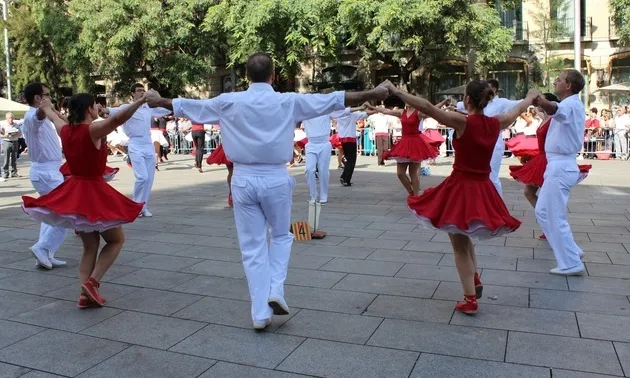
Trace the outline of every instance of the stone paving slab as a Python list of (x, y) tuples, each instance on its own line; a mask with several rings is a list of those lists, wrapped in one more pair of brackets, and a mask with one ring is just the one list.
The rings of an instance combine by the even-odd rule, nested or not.
[[(406, 195), (396, 178), (394, 164), (376, 169), (374, 157), (360, 157), (353, 187), (345, 188), (335, 182), (338, 170), (332, 169), (329, 202), (322, 210), (321, 225), (327, 238), (294, 243), (285, 293), (292, 314), (275, 318), (265, 333), (251, 330), (249, 297), (231, 210), (226, 204), (225, 168), (210, 166), (203, 175), (193, 170), (191, 157), (174, 155), (157, 173), (150, 207), (155, 216), (125, 226), (126, 240), (122, 253), (103, 280), (102, 293), (109, 301), (103, 309), (78, 310), (75, 304), (79, 294), (77, 267), (82, 252), (81, 241), (70, 231), (58, 255), (68, 261), (68, 267), (50, 270), (36, 269), (28, 248), (35, 242), (40, 228), (19, 209), (20, 195), (34, 192), (27, 178), (29, 163), (21, 158), (19, 168), (24, 177), (0, 184), (0, 376), (35, 378), (58, 377), (236, 377), (289, 378), (307, 376), (348, 377), (443, 377), (464, 375), (472, 377), (539, 377), (590, 378), (630, 375), (630, 222), (630, 181), (617, 173), (629, 170), (627, 161), (593, 161), (592, 175), (572, 191), (568, 216), (578, 244), (586, 253), (587, 276), (565, 278), (547, 273), (556, 264), (548, 242), (538, 239), (540, 232), (530, 205), (522, 196), (522, 186), (508, 179), (507, 166), (516, 160), (505, 159), (501, 173), (507, 207), (524, 223), (515, 233), (475, 244), (485, 289), (476, 318), (454, 313), (454, 303), (461, 298), (461, 288), (447, 235), (422, 228), (405, 206)], [(294, 193), (293, 220), (306, 220), (308, 192), (301, 165), (290, 170), (298, 180)], [(111, 184), (126, 195), (132, 194), (133, 173), (116, 157), (108, 164), (122, 168)], [(452, 159), (439, 159), (430, 176), (421, 177), (422, 188), (436, 185), (450, 172)]]

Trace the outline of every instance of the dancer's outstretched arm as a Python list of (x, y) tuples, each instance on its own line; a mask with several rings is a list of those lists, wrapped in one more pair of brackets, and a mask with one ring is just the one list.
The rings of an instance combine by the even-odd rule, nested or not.
[(405, 103), (437, 121), (441, 124), (454, 129), (460, 134), (465, 130), (466, 124), (466, 116), (455, 112), (447, 112), (436, 107), (426, 99), (412, 95), (395, 87), (391, 82), (387, 81), (385, 85), (392, 95), (399, 97)]
[(123, 124), (132, 117), (135, 112), (146, 102), (146, 93), (143, 97), (135, 101), (120, 111), (103, 120), (92, 122), (89, 126), (90, 135), (94, 142), (106, 136), (112, 132), (119, 126)]
[(531, 89), (528, 93), (528, 95), (525, 99), (521, 101), (509, 111), (505, 113), (499, 114), (496, 118), (500, 121), (501, 130), (505, 129), (511, 126), (515, 121), (529, 107), (540, 94), (536, 89)]

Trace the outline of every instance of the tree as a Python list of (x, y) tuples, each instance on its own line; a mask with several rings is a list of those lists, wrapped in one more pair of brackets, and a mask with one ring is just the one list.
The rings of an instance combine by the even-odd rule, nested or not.
[(335, 24), (337, 0), (260, 0), (256, 1), (244, 0), (224, 0), (210, 6), (204, 23), (206, 31), (212, 33), (215, 40), (224, 41), (227, 52), (226, 58), (229, 68), (244, 64), (249, 55), (255, 52), (262, 51), (270, 53), (275, 63), (277, 82), (275, 83), (279, 90), (292, 90), (292, 81), (299, 72), (301, 63), (305, 62), (316, 52), (324, 56), (334, 56), (334, 49), (337, 45), (337, 36), (338, 28)]
[(148, 79), (154, 87), (168, 95), (173, 96), (184, 93), (188, 85), (199, 86), (207, 83), (209, 76), (213, 71), (212, 61), (219, 53), (217, 46), (210, 40), (211, 35), (202, 26), (208, 8), (215, 4), (215, 0), (71, 0), (70, 7), (73, 18), (80, 25), (79, 42), (94, 65), (96, 73), (117, 82), (115, 90), (126, 93), (131, 84), (144, 77)]
[(483, 3), (465, 0), (425, 0), (417, 1), (395, 0), (343, 0), (339, 7), (339, 18), (344, 27), (350, 32), (351, 42), (359, 45), (365, 59), (377, 59), (394, 67), (399, 73), (399, 85), (405, 87), (410, 81), (411, 73), (419, 68), (427, 69), (440, 60), (450, 56), (465, 56), (475, 50), (478, 64), (483, 65), (496, 63), (504, 60), (512, 45), (511, 31), (501, 26), (496, 10)]
[(52, 0), (43, 2), (36, 0), (19, 0), (11, 3), (6, 26), (9, 32), (12, 61), (12, 84), (19, 92), (28, 82), (39, 81), (47, 83), (58, 97), (62, 97), (62, 88), (67, 87), (85, 91), (90, 89), (92, 82), (89, 77), (90, 69), (90, 64), (77, 42), (78, 29), (76, 24), (70, 19), (66, 2), (62, 0)]
[(617, 33), (620, 38), (620, 43), (626, 45), (630, 44), (630, 0), (609, 0), (609, 3), (613, 19)]
[(559, 13), (565, 13), (568, 7), (566, 0), (535, 0), (534, 7), (536, 10), (531, 14), (535, 29), (531, 32), (534, 42), (531, 46), (533, 47), (534, 51), (542, 55), (543, 59), (539, 64), (542, 72), (542, 76), (540, 81), (536, 83), (539, 87), (549, 90), (551, 83), (550, 77), (552, 72), (564, 69), (564, 63), (562, 59), (554, 58), (551, 52), (559, 47), (559, 39), (566, 35), (567, 29), (563, 20), (556, 17), (552, 17), (552, 9)]

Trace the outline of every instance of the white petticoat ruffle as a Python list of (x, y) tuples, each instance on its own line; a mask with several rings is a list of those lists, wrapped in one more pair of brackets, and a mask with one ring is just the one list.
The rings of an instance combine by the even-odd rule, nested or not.
[[(394, 156), (390, 157), (389, 156), (388, 160), (393, 160), (397, 163), (420, 163), (423, 161), (413, 161), (407, 158), (397, 157), (392, 157)], [(433, 160), (431, 159), (426, 159), (429, 160)]]
[(74, 214), (57, 214), (46, 208), (38, 207), (26, 208), (22, 205), (23, 211), (33, 219), (37, 221), (42, 222), (49, 225), (68, 229), (72, 229), (79, 232), (102, 232), (120, 226), (129, 222), (123, 220), (91, 222), (86, 218), (80, 215)]
[(515, 231), (515, 229), (510, 229), (506, 227), (502, 227), (496, 231), (490, 230), (482, 221), (474, 221), (470, 222), (468, 230), (462, 230), (453, 224), (447, 224), (440, 227), (441, 228), (434, 227), (429, 219), (416, 213), (410, 206), (409, 209), (418, 219), (422, 227), (431, 230), (444, 232), (452, 234), (459, 234), (466, 235), (477, 240), (486, 240), (504, 236)]

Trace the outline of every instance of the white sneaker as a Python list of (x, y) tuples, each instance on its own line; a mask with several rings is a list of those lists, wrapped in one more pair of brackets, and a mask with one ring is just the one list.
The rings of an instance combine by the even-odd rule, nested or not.
[(275, 315), (288, 315), (289, 313), (289, 307), (284, 299), (285, 298), (277, 297), (270, 297), (268, 301), (268, 305), (272, 308), (274, 316)]
[(264, 330), (266, 328), (271, 324), (271, 320), (270, 318), (259, 321), (254, 321), (253, 324), (253, 328), (258, 331)]
[(48, 253), (42, 249), (36, 248), (35, 249), (35, 246), (29, 248), (29, 249), (32, 254), (37, 260), (41, 267), (48, 269), (52, 269), (53, 266), (48, 257)]
[(151, 212), (150, 212), (146, 209), (142, 211), (141, 215), (144, 217), (151, 217), (153, 216)]
[(67, 263), (66, 261), (58, 260), (51, 256), (49, 256), (49, 260), (51, 263), (53, 267), (62, 267), (67, 265)]
[(327, 200), (321, 200), (318, 202), (322, 205), (323, 205), (327, 204)]
[(585, 273), (585, 269), (583, 264), (581, 264), (577, 266), (572, 268), (566, 269), (554, 268), (550, 270), (550, 274), (565, 276), (579, 276), (584, 274)]

